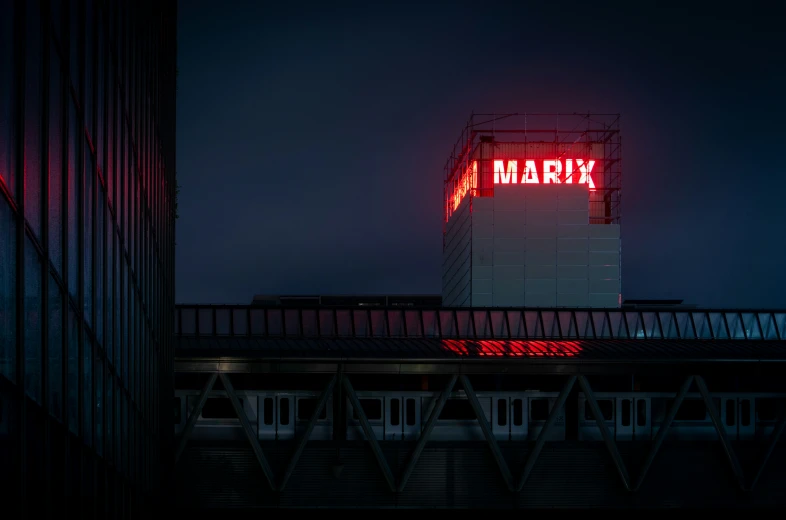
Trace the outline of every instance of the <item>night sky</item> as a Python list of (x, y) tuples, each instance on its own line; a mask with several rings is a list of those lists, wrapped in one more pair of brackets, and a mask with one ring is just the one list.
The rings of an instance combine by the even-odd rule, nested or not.
[(623, 138), (622, 278), (623, 298), (676, 298), (707, 307), (786, 307), (786, 26), (784, 5), (744, 3), (708, 4), (706, 10), (648, 10), (630, 1), (630, 7), (600, 7), (596, 1), (542, 7), (546, 2), (405, 3), (185, 1), (179, 5), (179, 48), (177, 172), (181, 187), (177, 228), (177, 302), (182, 303), (249, 303), (255, 294), (441, 293), (443, 164), (471, 112), (620, 112)]

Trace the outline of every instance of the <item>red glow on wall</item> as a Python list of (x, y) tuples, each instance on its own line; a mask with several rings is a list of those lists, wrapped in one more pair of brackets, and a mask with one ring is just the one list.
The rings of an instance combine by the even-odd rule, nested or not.
[(456, 185), (454, 187), (452, 199), (450, 202), (451, 206), (451, 213), (456, 210), (466, 194), (471, 189), (477, 189), (477, 182), (478, 166), (477, 161), (473, 161), (471, 165), (465, 169), (465, 170), (459, 178)]
[(577, 355), (581, 352), (580, 341), (518, 340), (478, 340), (444, 339), (440, 341), (444, 349), (462, 356), (497, 357), (572, 357)]

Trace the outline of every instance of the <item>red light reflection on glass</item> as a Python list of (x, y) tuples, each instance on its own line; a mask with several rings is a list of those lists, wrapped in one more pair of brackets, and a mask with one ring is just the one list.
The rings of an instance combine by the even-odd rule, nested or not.
[(581, 351), (580, 343), (576, 341), (520, 340), (475, 340), (453, 339), (441, 339), (443, 348), (461, 356), (500, 357), (570, 357), (578, 355)]

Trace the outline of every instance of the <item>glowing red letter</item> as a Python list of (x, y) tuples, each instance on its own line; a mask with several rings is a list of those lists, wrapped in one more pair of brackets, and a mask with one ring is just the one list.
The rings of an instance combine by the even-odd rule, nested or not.
[(565, 183), (572, 183), (573, 181), (572, 177), (573, 171), (573, 160), (571, 159), (566, 159), (566, 165), (565, 172), (566, 174), (565, 179)]
[(525, 163), (525, 169), (522, 178), (522, 183), (539, 183), (539, 179), (537, 171), (534, 160), (527, 160)]
[(498, 160), (494, 160), (494, 184), (503, 184), (516, 183), (518, 182), (517, 169), (517, 161), (508, 161), (507, 173), (505, 172), (504, 165), (504, 161)]
[(579, 183), (588, 183), (590, 189), (595, 189), (594, 183), (590, 174), (594, 166), (595, 162), (594, 160), (589, 160), (585, 166), (583, 159), (577, 159), (576, 162), (581, 174), (580, 177)]
[(544, 160), (543, 175), (543, 183), (559, 183), (558, 177), (562, 170), (561, 166), (561, 162), (558, 160)]

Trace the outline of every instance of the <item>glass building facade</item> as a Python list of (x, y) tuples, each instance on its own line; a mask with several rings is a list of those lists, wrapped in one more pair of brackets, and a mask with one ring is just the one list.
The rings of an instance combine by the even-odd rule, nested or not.
[(175, 193), (176, 0), (0, 0), (0, 469), (2, 510), (10, 519), (20, 509), (26, 516), (76, 514), (82, 518), (133, 517), (156, 503), (171, 461), (172, 409)]

